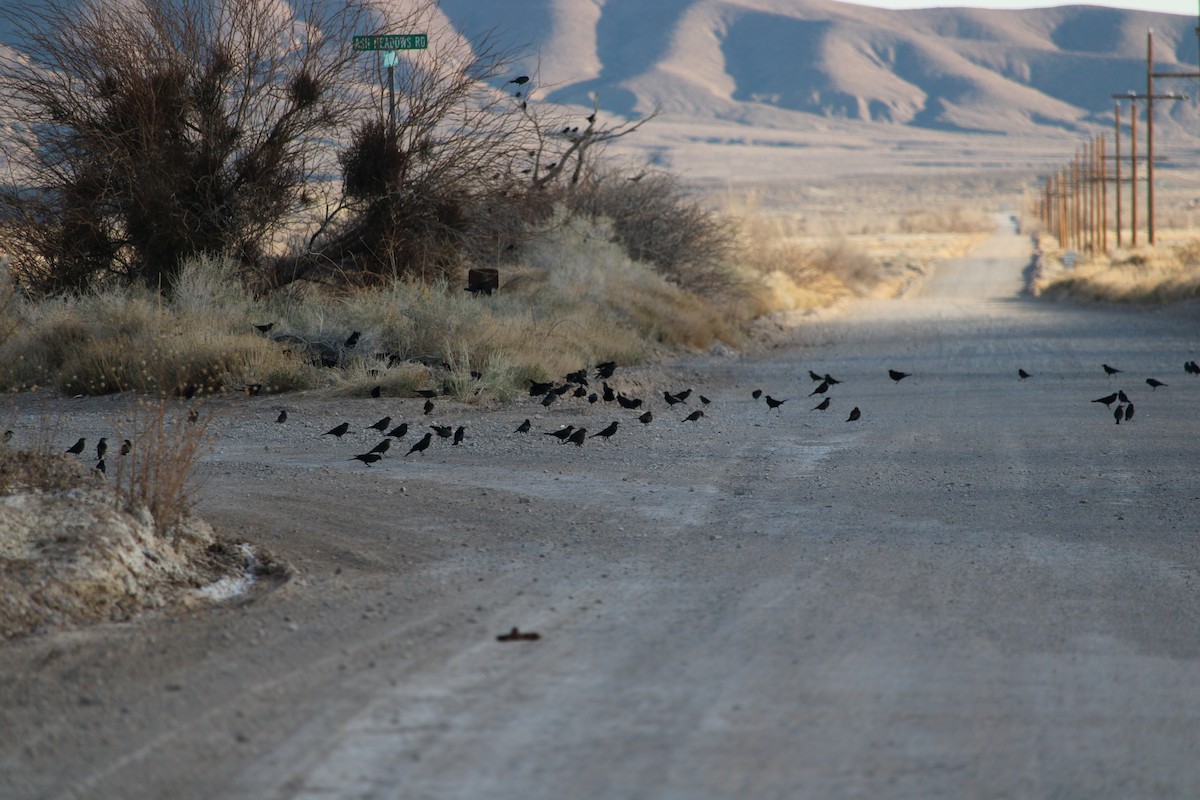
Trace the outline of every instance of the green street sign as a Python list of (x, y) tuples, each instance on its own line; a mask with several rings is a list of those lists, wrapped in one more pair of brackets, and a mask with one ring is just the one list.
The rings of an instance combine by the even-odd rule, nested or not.
[(428, 48), (428, 34), (395, 34), (393, 35), (369, 35), (353, 36), (352, 41), (352, 50), (357, 52), (374, 51), (417, 50)]

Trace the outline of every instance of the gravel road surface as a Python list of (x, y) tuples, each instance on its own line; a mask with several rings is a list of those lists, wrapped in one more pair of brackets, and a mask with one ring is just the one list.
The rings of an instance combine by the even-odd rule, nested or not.
[[(1200, 796), (1200, 478), (1200, 382), (1181, 367), (1200, 354), (1196, 308), (1154, 311), (1051, 305), (1019, 294), (1030, 243), (1006, 228), (963, 259), (943, 263), (904, 300), (861, 302), (798, 324), (792, 342), (751, 356), (705, 355), (614, 379), (653, 410), (650, 426), (615, 405), (566, 399), (546, 410), (531, 400), (488, 411), (445, 403), (428, 419), (467, 427), (463, 446), (438, 439), (424, 455), (395, 450), (373, 468), (348, 459), (379, 439), (369, 430), (336, 441), (318, 434), (346, 419), (359, 429), (387, 414), (425, 425), (417, 402), (297, 396), (243, 399), (214, 409), (222, 435), (204, 470), (199, 510), (218, 530), (268, 548), (298, 569), (288, 586), (212, 608), (10, 643), (0, 653), (0, 797), (13, 798), (463, 799), (660, 798), (1192, 798)], [(52, 400), (25, 413), (69, 413), (73, 422), (117, 413), (121, 399)], [(563, 446), (541, 432), (571, 423), (595, 432), (619, 419), (613, 438)], [(1098, 398), (1124, 388), (1137, 414), (1119, 426)], [(837, 378), (823, 412), (808, 369)], [(692, 387), (687, 405), (667, 408), (661, 393)], [(537, 641), (497, 641), (511, 627), (541, 635)], [(697, 422), (681, 421), (703, 394), (712, 401)], [(752, 389), (788, 401), (772, 412)], [(287, 425), (273, 424), (278, 407), (290, 409)], [(528, 416), (533, 433), (511, 433)], [(912, 373), (894, 383), (887, 369)]]

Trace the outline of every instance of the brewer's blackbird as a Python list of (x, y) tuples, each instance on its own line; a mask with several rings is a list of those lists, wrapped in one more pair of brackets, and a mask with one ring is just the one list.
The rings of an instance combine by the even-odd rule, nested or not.
[(1134, 415), (1134, 405), (1130, 403), (1125, 406), (1124, 415), (1124, 419), (1127, 421), (1131, 420)]
[(703, 410), (697, 409), (690, 414), (683, 420), (684, 422), (691, 421), (695, 421), (705, 416)]
[(576, 398), (581, 398), (587, 396), (587, 390), (584, 385), (579, 385), (572, 394)]
[(575, 444), (578, 447), (583, 445), (584, 441), (587, 436), (587, 432), (586, 428), (580, 427), (573, 432), (565, 441)]
[(1161, 386), (1168, 386), (1168, 385), (1154, 378), (1147, 378), (1145, 382), (1154, 390)]
[(1019, 368), (1018, 371), (1019, 378), (1023, 380), (1031, 377), (1029, 373), (1025, 370), (1023, 368)]
[(86, 438), (80, 438), (76, 443), (66, 450), (67, 453), (79, 455), (85, 449), (86, 443)]
[(605, 380), (612, 377), (615, 372), (617, 365), (615, 361), (608, 361), (596, 365), (596, 377), (600, 379)]
[(832, 400), (828, 397), (825, 397), (818, 405), (810, 410), (818, 410), (823, 411), (828, 409)]
[(824, 382), (828, 383), (831, 386), (841, 383), (841, 381), (835, 379), (830, 375), (827, 372), (823, 377)]
[(127, 455), (131, 452), (132, 448), (132, 441), (126, 438), (123, 442), (119, 452), (119, 454), (123, 456)]
[(443, 426), (434, 424), (429, 427), (441, 438), (450, 438), (453, 433), (453, 426)]
[(651, 410), (639, 415), (638, 420), (643, 424), (649, 424), (653, 419)]
[(671, 394), (670, 392), (664, 391), (663, 394), (664, 398), (669, 405), (681, 404), (685, 402), (685, 401)]
[(434, 403), (432, 401), (427, 399), (423, 406), (423, 414), (427, 415), (431, 414), (435, 407)]
[(754, 400), (758, 400), (762, 396), (763, 392), (761, 389), (757, 389), (752, 391), (751, 395)]
[(407, 434), (409, 426), (407, 422), (403, 422), (385, 435), (394, 438), (402, 438)]
[(590, 404), (594, 404), (599, 401), (599, 397), (597, 393), (593, 392), (588, 395), (587, 399)]
[(106, 461), (102, 458), (98, 460), (98, 461), (94, 468), (98, 472), (102, 474), (106, 474)]
[(699, 399), (703, 405), (707, 405), (711, 403), (710, 399), (703, 395), (698, 395)]
[(613, 389), (606, 382), (602, 382), (602, 397), (605, 402), (612, 402), (616, 399), (616, 395)]
[(526, 75), (521, 75), (507, 82), (513, 84), (520, 86), (525, 84), (529, 82), (530, 78)]
[(381, 454), (374, 452), (370, 452), (354, 455), (351, 460), (358, 460), (369, 466), (374, 463), (379, 461), (382, 457)]
[(465, 430), (464, 426), (459, 426), (454, 432), (452, 444), (456, 446), (461, 444), (465, 437)]
[(432, 438), (432, 433), (427, 432), (406, 454), (406, 457), (414, 452), (423, 453), (430, 445)]
[(1127, 394), (1123, 390), (1119, 390), (1117, 394), (1119, 402), (1123, 404), (1131, 402), (1131, 401)]
[(382, 391), (382, 385), (376, 385), (371, 389), (370, 394), (371, 397), (376, 399), (381, 397)]
[(367, 427), (367, 429), (374, 429), (381, 432), (385, 431), (390, 426), (392, 419), (390, 416), (386, 416), (375, 423)]
[(1101, 403), (1109, 407), (1114, 402), (1118, 400), (1118, 393), (1114, 393), (1107, 396), (1093, 400), (1092, 403)]
[(344, 347), (348, 349), (355, 347), (358, 342), (362, 332), (357, 331), (353, 331), (344, 343)]
[(810, 369), (808, 373), (813, 382), (819, 382), (824, 381), (824, 376), (818, 374), (814, 371)]
[(903, 379), (910, 376), (912, 374), (903, 372), (893, 369), (889, 369), (888, 372), (890, 378), (894, 381), (898, 383)]
[(859, 420), (861, 417), (861, 412), (857, 406), (852, 409), (846, 421), (851, 422)]
[(531, 631), (525, 632), (520, 631), (517, 627), (513, 627), (508, 633), (501, 634), (496, 637), (498, 641), (502, 642), (519, 641), (536, 641), (540, 639), (540, 634)]
[(1122, 370), (1112, 367), (1107, 364), (1102, 364), (1102, 367), (1107, 375), (1110, 376), (1114, 374), (1122, 372)]
[(617, 431), (619, 424), (618, 420), (611, 423), (611, 424), (595, 434), (593, 434), (591, 438), (600, 437), (607, 439), (613, 435)]
[(97, 460), (103, 460), (107, 449), (107, 437), (102, 437), (98, 442), (96, 448), (96, 456)]
[(787, 401), (787, 399), (779, 400), (773, 398), (769, 395), (765, 395), (765, 400), (769, 410), (777, 409)]
[(349, 422), (345, 422), (324, 433), (322, 436), (333, 435), (339, 439), (348, 431), (350, 426)]
[(381, 455), (385, 454), (390, 447), (392, 442), (391, 438), (385, 438), (372, 448), (368, 453), (377, 453)]
[(619, 392), (616, 396), (618, 404), (622, 407), (630, 410), (639, 408), (642, 404), (642, 399), (638, 398), (629, 398)]
[(285, 423), (288, 417), (286, 409), (281, 409), (279, 414), (276, 419), (276, 424), (281, 424)]
[(529, 390), (529, 396), (540, 396), (545, 394), (553, 388), (553, 382), (539, 382), (531, 380)]
[(1123, 409), (1121, 405), (1118, 405), (1114, 411), (1115, 424), (1120, 425), (1121, 421), (1123, 417)]
[(416, 390), (415, 393), (418, 396), (426, 399), (430, 399), (438, 396), (438, 392), (436, 390), (422, 389), (420, 390)]
[(567, 425), (567, 426), (556, 431), (544, 432), (544, 435), (548, 435), (556, 437), (561, 441), (565, 441), (573, 432), (575, 429), (573, 425)]
[(810, 393), (810, 397), (817, 394), (825, 394), (831, 386), (827, 382), (823, 381), (816, 387), (813, 392)]
[(528, 433), (531, 428), (531, 421), (527, 418), (518, 427), (513, 433)]
[(258, 330), (263, 333), (267, 333), (273, 328), (274, 324), (272, 321), (271, 323), (261, 324), (254, 324), (254, 327)]
[(675, 393), (675, 397), (682, 401), (685, 401), (689, 398), (693, 391), (690, 387), (689, 389)]

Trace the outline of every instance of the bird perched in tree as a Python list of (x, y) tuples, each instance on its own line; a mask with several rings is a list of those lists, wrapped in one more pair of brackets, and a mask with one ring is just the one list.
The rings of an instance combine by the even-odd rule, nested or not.
[(1168, 385), (1154, 378), (1147, 378), (1145, 382), (1154, 390), (1161, 386), (1166, 387)]
[(86, 445), (86, 438), (80, 438), (76, 443), (66, 450), (67, 453), (77, 455), (83, 452)]
[(828, 382), (822, 381), (814, 390), (814, 391), (810, 393), (810, 397), (817, 394), (825, 394), (830, 387)]
[(427, 433), (406, 453), (406, 457), (414, 452), (423, 453), (430, 445), (432, 438), (432, 433)]
[(530, 78), (526, 75), (520, 75), (507, 82), (513, 84), (520, 86), (525, 84), (529, 82)]
[(1102, 368), (1108, 376), (1122, 372), (1122, 370), (1113, 367), (1107, 364), (1102, 364)]
[(818, 405), (810, 410), (816, 410), (823, 411), (828, 409), (832, 400), (828, 397), (825, 397)]
[(369, 466), (372, 464), (381, 460), (382, 456), (381, 454), (374, 452), (370, 452), (354, 455), (351, 460), (358, 460)]
[(387, 452), (391, 445), (392, 441), (390, 438), (385, 438), (378, 443), (368, 452), (383, 455)]
[(129, 439), (125, 439), (122, 443), (119, 454), (123, 456), (127, 455), (131, 452), (132, 448), (132, 443)]
[(653, 419), (651, 411), (647, 411), (638, 417), (638, 421), (645, 425), (650, 423)]
[(573, 432), (565, 441), (575, 444), (578, 447), (582, 446), (587, 435), (587, 431), (586, 428), (580, 427)]
[(852, 409), (846, 421), (851, 422), (859, 420), (861, 417), (861, 412), (857, 406)]
[(691, 421), (693, 422), (705, 416), (703, 410), (697, 409), (687, 416), (683, 421), (686, 422)]
[(910, 376), (912, 374), (903, 372), (893, 369), (889, 369), (888, 372), (890, 378), (898, 384), (903, 379)]
[(350, 426), (349, 422), (344, 422), (321, 435), (324, 436), (332, 435), (340, 439), (344, 435), (346, 434)]
[(1023, 368), (1019, 368), (1018, 371), (1019, 378), (1023, 380), (1031, 377), (1029, 373), (1025, 370)]
[(430, 428), (441, 438), (450, 438), (453, 433), (453, 427), (451, 426), (431, 425)]
[(427, 415), (431, 414), (435, 407), (434, 403), (430, 400), (426, 400), (423, 406), (423, 414)]
[(357, 331), (353, 331), (344, 343), (344, 347), (348, 349), (354, 348), (358, 342), (362, 332)]
[(282, 424), (287, 421), (288, 415), (286, 409), (281, 409), (280, 412), (275, 421), (278, 424)]
[(386, 435), (393, 438), (402, 438), (407, 434), (409, 426), (407, 422), (403, 422), (391, 430)]
[(544, 432), (544, 435), (554, 436), (560, 440), (560, 442), (564, 441), (572, 434), (575, 429), (573, 425), (568, 425), (556, 431)]
[(785, 403), (788, 399), (778, 400), (767, 394), (764, 398), (769, 410), (777, 409)]
[(523, 423), (521, 423), (513, 433), (520, 433), (524, 434), (529, 432), (531, 428), (531, 423), (530, 419), (526, 418)]
[(102, 437), (98, 442), (96, 448), (96, 459), (102, 461), (107, 450), (107, 437)]
[(254, 324), (255, 328), (264, 334), (269, 332), (273, 328), (274, 324), (272, 321), (271, 323), (261, 324)]
[(369, 429), (374, 429), (383, 432), (390, 426), (392, 419), (390, 416), (386, 416), (366, 428)]
[(459, 426), (454, 432), (452, 444), (455, 446), (460, 445), (463, 441), (465, 437), (465, 430), (464, 426)]
[(600, 437), (607, 439), (616, 433), (619, 425), (619, 421), (614, 421), (602, 430), (592, 435), (591, 438)]
[(1107, 407), (1110, 407), (1113, 402), (1117, 401), (1118, 397), (1118, 393), (1113, 393), (1107, 396), (1093, 400), (1090, 402), (1103, 404)]

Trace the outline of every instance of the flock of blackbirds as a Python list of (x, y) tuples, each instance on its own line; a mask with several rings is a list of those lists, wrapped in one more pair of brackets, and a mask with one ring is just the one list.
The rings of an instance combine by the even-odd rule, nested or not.
[[(108, 452), (108, 437), (101, 437), (96, 444), (95, 451), (96, 463), (93, 470), (106, 475), (107, 469), (106, 456)], [(87, 448), (87, 437), (81, 437), (72, 445), (65, 450), (67, 454), (81, 456)], [(133, 445), (130, 439), (124, 439), (118, 452), (122, 456), (126, 456), (131, 453)], [(12, 437), (12, 431), (5, 431), (5, 441)]]

